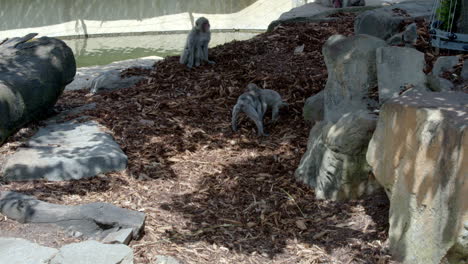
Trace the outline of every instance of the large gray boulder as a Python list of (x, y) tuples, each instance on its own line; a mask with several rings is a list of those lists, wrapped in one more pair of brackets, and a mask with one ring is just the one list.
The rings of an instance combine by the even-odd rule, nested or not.
[(438, 93), (410, 92), (386, 102), (381, 109), (378, 124), (367, 151), (367, 160), (372, 167), (377, 180), (385, 189), (390, 198), (389, 231), (390, 248), (393, 256), (404, 263), (416, 263), (439, 264), (443, 258), (447, 258), (449, 263), (466, 263), (468, 257), (468, 93)]
[(367, 35), (360, 35), (352, 36), (347, 38), (340, 35), (334, 35), (327, 40), (322, 49), (328, 72), (328, 78), (324, 92), (324, 120), (330, 122), (336, 122), (345, 114), (376, 107), (379, 103), (374, 100), (369, 98), (369, 92), (377, 86), (376, 59), (376, 49), (387, 45), (383, 40)]
[[(399, 32), (402, 22), (409, 19), (425, 18), (429, 18), (431, 14), (433, 1), (421, 0), (415, 1), (406, 1), (393, 5), (364, 12), (355, 18), (355, 34), (367, 34), (386, 40)], [(396, 11), (401, 10), (403, 11)]]
[(380, 104), (388, 100), (399, 96), (400, 92), (410, 88), (422, 91), (427, 91), (426, 82), (426, 76), (423, 71), (425, 64), (424, 54), (412, 48), (398, 47), (383, 47), (377, 49), (377, 69), (379, 97)]
[[(383, 40), (370, 36), (362, 35), (347, 37), (336, 35), (329, 38), (323, 48), (323, 52), (328, 71), (328, 80), (323, 92), (324, 112), (324, 121), (317, 123), (310, 132), (307, 150), (302, 158), (295, 175), (298, 180), (310, 185), (315, 188), (317, 198), (337, 200), (352, 199), (377, 191), (378, 187), (374, 179), (368, 177), (371, 170), (365, 159), (368, 143), (375, 128), (376, 116), (371, 113), (371, 109), (378, 107), (378, 103), (375, 99), (371, 99), (369, 95), (377, 85), (376, 58), (376, 49), (387, 46)], [(315, 99), (320, 99), (321, 94)]]
[(3, 168), (3, 176), (5, 180), (12, 181), (44, 180), (55, 181), (59, 181), (88, 178), (93, 177), (101, 173), (123, 170), (126, 168), (128, 159), (109, 133), (105, 133), (106, 129), (94, 121), (80, 122), (76, 120), (72, 120), (64, 123), (50, 124), (46, 127), (40, 128), (38, 132), (12, 155), (8, 156)]
[(63, 91), (65, 86), (73, 80), (76, 70), (75, 60), (71, 49), (62, 41), (54, 38), (42, 37), (37, 39), (33, 39), (36, 34), (30, 34), (22, 38), (15, 38), (8, 40), (0, 45), (0, 144), (2, 144), (6, 138), (27, 123), (42, 116), (46, 115), (56, 102)]
[(316, 197), (320, 199), (329, 199), (333, 200), (354, 199), (366, 194), (372, 194), (380, 188), (373, 178), (368, 177), (371, 170), (365, 159), (365, 155), (367, 151), (367, 145), (375, 128), (377, 117), (365, 111), (360, 111), (350, 114), (345, 114), (337, 123), (333, 124), (329, 122), (320, 122), (315, 125), (310, 132), (307, 150), (302, 158), (299, 166), (295, 174), (296, 178), (300, 181), (310, 185), (315, 188)]
[(24, 239), (14, 238), (10, 238), (0, 237), (0, 264), (48, 264), (51, 259), (58, 253), (58, 250), (53, 248), (41, 246)]
[(139, 238), (144, 227), (145, 215), (144, 213), (117, 207), (110, 204), (102, 203), (92, 203), (83, 205), (71, 206), (53, 204), (41, 201), (33, 197), (14, 192), (9, 192), (5, 191), (0, 193), (0, 213), (11, 219), (17, 220), (22, 223), (46, 223), (55, 224), (74, 232), (78, 232), (87, 238), (91, 238), (100, 240), (105, 238), (111, 234), (124, 229), (132, 229), (132, 239)]

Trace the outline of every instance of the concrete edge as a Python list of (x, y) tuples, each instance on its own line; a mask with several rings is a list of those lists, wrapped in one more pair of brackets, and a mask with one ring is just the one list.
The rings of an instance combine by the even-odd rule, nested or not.
[[(53, 38), (58, 38), (63, 40), (80, 39), (92, 38), (105, 37), (131, 36), (152, 35), (157, 35), (180, 34), (186, 34), (190, 32), (190, 30), (172, 30), (170, 31), (158, 31), (136, 32), (128, 32), (116, 33), (94, 34), (85, 34), (87, 35), (80, 34), (76, 35), (58, 36)], [(210, 33), (232, 33), (236, 32), (243, 33), (263, 33), (267, 30), (253, 29), (238, 29), (232, 28), (234, 29), (212, 29)]]

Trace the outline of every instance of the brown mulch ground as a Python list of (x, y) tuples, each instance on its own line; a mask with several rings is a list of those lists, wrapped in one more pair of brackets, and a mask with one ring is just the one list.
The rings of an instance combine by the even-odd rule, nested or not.
[[(148, 73), (150, 80), (132, 88), (89, 97), (83, 92), (66, 92), (59, 101), (58, 108), (69, 108), (92, 102), (97, 102), (97, 109), (85, 113), (108, 127), (129, 158), (129, 169), (122, 173), (112, 173), (88, 180), (59, 183), (51, 182), (11, 183), (1, 186), (0, 190), (14, 190), (34, 195), (40, 199), (61, 204), (76, 204), (101, 201), (131, 209), (144, 211), (147, 215), (145, 233), (141, 240), (131, 242), (137, 263), (150, 263), (158, 255), (171, 255), (187, 263), (391, 263), (385, 244), (388, 226), (388, 202), (384, 193), (357, 201), (335, 202), (316, 200), (310, 187), (294, 182), (294, 173), (305, 150), (310, 125), (304, 122), (301, 115), (305, 99), (323, 89), (327, 75), (321, 52), (322, 45), (330, 35), (339, 34), (352, 35), (353, 15), (339, 15), (340, 21), (317, 24), (308, 23), (280, 26), (270, 33), (262, 34), (250, 40), (225, 44), (210, 50), (210, 56), (217, 64), (190, 70), (178, 64), (178, 57), (170, 57), (158, 63), (155, 70)], [(254, 125), (245, 118), (240, 121), (240, 133), (232, 133), (230, 129), (230, 110), (249, 82), (278, 91), (291, 106), (281, 113), (279, 124), (265, 126), (271, 137), (257, 139)], [(304, 53), (294, 55), (294, 48), (305, 44)], [(133, 69), (124, 74), (141, 74)], [(0, 228), (6, 225), (0, 221)]]

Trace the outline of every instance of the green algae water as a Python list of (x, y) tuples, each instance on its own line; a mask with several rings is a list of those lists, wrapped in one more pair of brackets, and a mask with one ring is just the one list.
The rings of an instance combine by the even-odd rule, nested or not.
[[(99, 37), (76, 39), (68, 39), (64, 40), (68, 46), (72, 49), (77, 63), (77, 67), (86, 67), (100, 65), (105, 65), (117, 61), (132, 59), (143, 57), (152, 56), (166, 57), (180, 54), (184, 47), (187, 35), (187, 33), (182, 34), (168, 34), (129, 36)], [(231, 32), (224, 32), (222, 33), (212, 33), (212, 39), (209, 46), (212, 47), (236, 40), (247, 40), (259, 33)]]

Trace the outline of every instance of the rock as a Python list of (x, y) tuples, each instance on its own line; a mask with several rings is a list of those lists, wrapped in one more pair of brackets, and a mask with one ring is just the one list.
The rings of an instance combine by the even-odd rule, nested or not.
[[(418, 1), (406, 1), (393, 5), (364, 12), (355, 18), (355, 34), (365, 34), (377, 37), (386, 40), (398, 33), (399, 33), (400, 25), (404, 20), (410, 19), (414, 20), (418, 18), (429, 18), (432, 10), (432, 1), (420, 0)], [(403, 12), (396, 13), (393, 9), (401, 9)], [(401, 14), (404, 12), (406, 15)]]
[(387, 44), (394, 46), (399, 45), (403, 45), (412, 46), (416, 44), (418, 36), (416, 23), (411, 23), (413, 24), (408, 25), (403, 32), (393, 35), (392, 37), (387, 40)]
[(14, 181), (41, 180), (59, 181), (92, 177), (102, 173), (113, 171), (117, 171), (125, 169), (127, 164), (127, 157), (113, 140), (112, 136), (104, 132), (104, 128), (94, 121), (89, 121), (82, 123), (74, 121), (57, 124), (51, 124), (42, 128), (22, 147), (18, 149), (15, 153), (8, 157), (3, 169), (3, 176), (5, 180)]
[(65, 90), (69, 90), (90, 89), (92, 83), (95, 78), (101, 75), (111, 71), (121, 71), (130, 68), (134, 68), (153, 69), (153, 65), (158, 61), (164, 59), (157, 56), (150, 56), (136, 59), (132, 59), (114, 62), (110, 64), (101, 66), (86, 67), (82, 67), (77, 69), (75, 79), (71, 83), (66, 86)]
[(157, 259), (155, 263), (156, 264), (182, 264), (178, 260), (170, 256), (158, 255), (157, 254)]
[(48, 264), (51, 259), (57, 254), (58, 250), (53, 248), (45, 247), (36, 244), (24, 239), (14, 238), (10, 238), (0, 237), (0, 256), (0, 264)]
[(345, 199), (355, 199), (365, 194), (370, 194), (376, 192), (379, 188), (374, 179), (369, 178), (370, 168), (365, 159), (368, 143), (374, 130), (376, 122), (376, 117), (364, 111), (360, 111), (353, 114), (346, 114), (335, 124), (324, 122), (320, 122), (315, 125), (310, 132), (307, 151), (302, 158), (299, 167), (296, 171), (295, 175), (298, 180), (310, 185), (315, 188), (316, 197), (320, 199), (342, 200)]
[(145, 79), (147, 77), (141, 76), (134, 76), (122, 78), (120, 70), (110, 70), (112, 71), (105, 72), (100, 75), (93, 80), (90, 88), (90, 92), (94, 94), (99, 93), (105, 91), (109, 91), (127, 88), (131, 87), (140, 81)]
[(365, 0), (343, 0), (343, 6), (341, 7), (345, 7), (360, 6), (365, 6), (366, 4)]
[(103, 244), (96, 241), (85, 241), (85, 242), (69, 244), (62, 247), (59, 252), (50, 262), (50, 264), (91, 264), (89, 263), (98, 264), (133, 264), (133, 253), (132, 249), (125, 245), (117, 244)]
[(416, 23), (412, 23), (406, 27), (403, 33), (403, 37), (404, 41), (406, 44), (415, 45), (416, 43), (418, 38), (417, 27)]
[(305, 45), (303, 44), (301, 45), (296, 47), (294, 51), (295, 56), (296, 55), (304, 53), (304, 51)]
[(294, 8), (289, 11), (284, 13), (276, 20), (272, 21), (268, 27), (268, 32), (272, 31), (278, 26), (284, 24), (290, 24), (308, 22), (315, 22), (315, 23), (327, 21), (333, 21), (338, 19), (330, 16), (331, 15), (342, 12), (358, 13), (378, 8), (374, 6), (353, 7), (337, 8), (333, 8), (332, 5), (329, 5), (329, 0), (323, 0), (326, 4), (322, 4), (319, 2), (312, 2), (299, 7)]
[(128, 245), (132, 238), (133, 234), (133, 230), (130, 228), (125, 228), (109, 234), (101, 241), (104, 243), (109, 243), (113, 244), (117, 243), (124, 244)]
[(455, 92), (434, 94), (430, 93), (413, 92), (390, 100), (382, 107), (377, 127), (368, 148), (367, 160), (372, 167), (377, 180), (385, 189), (390, 199), (390, 219), (389, 238), (391, 251), (396, 260), (405, 263), (417, 263), (440, 264), (442, 258), (452, 259), (452, 263), (463, 263), (468, 258), (468, 239), (467, 235), (468, 206), (468, 94)]
[(464, 61), (463, 66), (461, 74), (461, 77), (464, 79), (462, 80), (468, 81), (468, 59), (467, 59), (465, 60)]
[(297, 180), (313, 187), (317, 187), (317, 180), (318, 174), (322, 165), (323, 155), (326, 149), (323, 138), (330, 128), (332, 124), (322, 121), (320, 121), (313, 126), (309, 134), (307, 146), (307, 150), (302, 157), (299, 165), (295, 172), (295, 176)]
[(377, 102), (369, 98), (369, 92), (377, 86), (376, 57), (376, 48), (388, 46), (383, 40), (367, 35), (360, 35), (347, 37), (336, 35), (330, 37), (324, 45), (322, 50), (329, 75), (324, 92), (324, 120), (330, 122), (336, 122), (345, 114), (376, 107)]
[(423, 71), (425, 64), (424, 54), (412, 48), (398, 47), (383, 47), (376, 50), (377, 75), (379, 94), (379, 100), (381, 104), (390, 99), (399, 96), (399, 93), (409, 87), (422, 91), (427, 91), (426, 84), (426, 76)]
[[(92, 203), (83, 205), (71, 206), (52, 204), (38, 200), (33, 197), (14, 192), (6, 192), (0, 192), (0, 213), (10, 218), (18, 221), (22, 223), (46, 223), (55, 224), (71, 231), (70, 233), (80, 232), (85, 237), (90, 238), (103, 239), (111, 233), (120, 231), (126, 229), (132, 229), (132, 238), (139, 238), (141, 232), (144, 227), (145, 214), (143, 213), (121, 208), (109, 204), (101, 203)], [(114, 237), (121, 236), (118, 234), (113, 234)]]
[(335, 152), (352, 156), (362, 154), (364, 149), (367, 150), (367, 146), (376, 127), (377, 120), (377, 116), (366, 111), (359, 111), (351, 114), (346, 114), (335, 123), (327, 132), (325, 139), (325, 143), (326, 147)]
[(455, 90), (454, 85), (452, 82), (444, 78), (435, 76), (431, 74), (427, 75), (427, 84), (429, 89), (436, 92), (447, 92)]
[(434, 64), (432, 71), (433, 76), (439, 76), (439, 77), (445, 72), (454, 72), (454, 68), (459, 62), (459, 57), (457, 56), (443, 56), (438, 58)]
[(307, 99), (303, 108), (303, 116), (304, 120), (309, 121), (314, 123), (320, 121), (322, 121), (324, 117), (324, 95), (323, 91), (320, 91), (320, 92), (312, 96)]
[(45, 37), (34, 39), (37, 34), (30, 34), (22, 38), (14, 38), (7, 41), (0, 45), (0, 114), (0, 144), (2, 144), (6, 138), (26, 124), (33, 120), (44, 117), (51, 109), (63, 91), (65, 86), (73, 80), (76, 70), (76, 66), (72, 50), (62, 41), (58, 39)]

